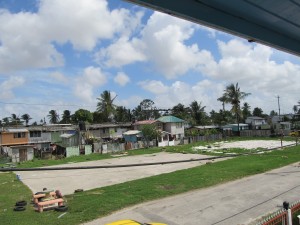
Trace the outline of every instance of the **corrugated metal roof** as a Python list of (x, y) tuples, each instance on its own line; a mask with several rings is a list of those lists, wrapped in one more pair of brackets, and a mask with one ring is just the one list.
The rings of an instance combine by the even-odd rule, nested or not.
[(137, 130), (130, 130), (125, 132), (124, 131), (123, 135), (136, 135), (141, 133), (141, 131)]
[(102, 124), (92, 124), (86, 125), (87, 128), (92, 129), (107, 128), (126, 127), (130, 127), (131, 125), (131, 123), (106, 123)]
[(251, 119), (262, 120), (266, 120), (264, 118), (255, 116), (249, 116), (251, 117), (247, 117), (247, 119)]
[(60, 135), (60, 137), (65, 138), (69, 138), (75, 135), (73, 134), (64, 134)]
[(195, 128), (202, 129), (210, 129), (219, 128), (219, 126), (211, 125), (207, 125), (209, 126), (194, 126)]
[(181, 119), (174, 116), (163, 116), (157, 119), (157, 120), (164, 123), (180, 123), (185, 122), (185, 121)]
[(158, 121), (156, 120), (145, 120), (141, 121), (137, 121), (132, 125), (141, 125), (152, 124)]
[(23, 128), (11, 128), (7, 129), (7, 132), (15, 133), (20, 132), (28, 132), (28, 130)]

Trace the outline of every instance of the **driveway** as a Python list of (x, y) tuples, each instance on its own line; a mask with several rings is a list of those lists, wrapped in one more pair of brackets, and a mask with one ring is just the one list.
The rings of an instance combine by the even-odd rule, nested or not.
[(92, 225), (105, 224), (112, 221), (128, 218), (143, 222), (148, 222), (153, 221), (165, 223), (169, 225), (241, 225), (253, 223), (254, 220), (269, 212), (275, 211), (281, 208), (284, 201), (293, 202), (300, 199), (299, 193), (300, 191), (300, 169), (298, 163), (265, 173), (208, 188), (190, 192), (134, 206), (117, 212), (111, 215), (85, 224), (86, 225)]
[[(34, 193), (40, 191), (46, 186), (49, 190), (53, 189), (54, 190), (58, 189), (65, 195), (74, 193), (74, 190), (79, 189), (87, 190), (110, 185), (161, 174), (189, 168), (205, 164), (206, 162), (212, 160), (205, 160), (203, 161), (159, 165), (132, 167), (109, 168), (105, 169), (73, 170), (45, 171), (22, 171), (16, 172), (21, 175), (21, 179)], [(153, 154), (134, 156), (122, 156), (111, 159), (102, 160), (77, 163), (71, 163), (59, 166), (69, 167), (76, 166), (95, 166), (116, 165), (120, 165), (142, 163), (147, 163), (182, 160), (197, 159), (209, 158), (209, 156), (194, 154), (185, 154), (161, 152)], [(219, 159), (213, 161), (226, 160), (224, 159)]]

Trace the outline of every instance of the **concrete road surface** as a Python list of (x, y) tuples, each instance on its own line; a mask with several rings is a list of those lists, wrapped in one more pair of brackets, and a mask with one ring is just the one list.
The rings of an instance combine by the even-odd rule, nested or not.
[(253, 176), (205, 189), (194, 191), (179, 195), (142, 204), (119, 211), (107, 217), (101, 218), (84, 225), (102, 225), (117, 220), (130, 218), (142, 222), (161, 222), (170, 225), (240, 225), (253, 223), (254, 220), (269, 212), (272, 212), (282, 208), (283, 201), (293, 202), (300, 199), (300, 171), (299, 164), (294, 164), (262, 174)]
[[(148, 166), (115, 168), (103, 169), (78, 170), (40, 171), (21, 171), (15, 173), (20, 174), (22, 180), (34, 193), (40, 191), (45, 187), (49, 190), (55, 190), (59, 189), (64, 195), (74, 193), (74, 190), (79, 189), (90, 190), (99, 187), (107, 186), (115, 184), (156, 175), (175, 171), (202, 165), (211, 160), (206, 160), (204, 161), (199, 161), (183, 163), (169, 164)], [(160, 152), (162, 153), (151, 154), (126, 157), (128, 156), (119, 157), (112, 159), (67, 164), (58, 166), (70, 167), (75, 166), (94, 166), (117, 165), (158, 162), (196, 159), (209, 158), (209, 156), (194, 154), (185, 154)], [(219, 159), (213, 161), (224, 160), (226, 159)]]

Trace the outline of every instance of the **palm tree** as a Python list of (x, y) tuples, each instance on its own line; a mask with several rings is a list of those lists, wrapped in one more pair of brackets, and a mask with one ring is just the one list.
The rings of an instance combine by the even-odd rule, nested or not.
[(32, 119), (29, 114), (24, 114), (20, 117), (25, 121), (26, 125), (27, 127), (30, 119), (31, 120)]
[(246, 102), (243, 104), (242, 111), (243, 118), (244, 120), (248, 117), (251, 116), (251, 112), (250, 109), (251, 109), (250, 105)]
[(8, 126), (10, 123), (10, 118), (8, 117), (6, 117), (2, 119), (3, 125)]
[(20, 120), (19, 116), (18, 116), (15, 114), (11, 114), (11, 115), (10, 119), (12, 124), (15, 125), (22, 124), (22, 122)]
[(171, 110), (171, 115), (175, 116), (182, 119), (187, 119), (187, 118), (189, 114), (188, 115), (189, 108), (184, 106), (183, 104), (179, 103), (178, 104), (174, 106)]
[(228, 85), (224, 91), (223, 97), (225, 98), (225, 103), (229, 103), (232, 105), (231, 112), (235, 115), (237, 124), (238, 124), (238, 134), (240, 134), (239, 125), (241, 113), (240, 105), (240, 101), (249, 95), (251, 94), (249, 93), (241, 92), (237, 82), (236, 85), (232, 84)]
[(193, 101), (190, 105), (190, 109), (191, 115), (195, 124), (198, 125), (204, 125), (205, 114), (206, 114), (204, 110), (206, 106), (201, 107), (201, 101), (199, 104), (197, 101)]
[(131, 122), (131, 116), (132, 118), (131, 114), (130, 109), (126, 109), (126, 107), (120, 106), (119, 106), (116, 108), (115, 121), (120, 122)]
[(66, 124), (71, 122), (71, 114), (70, 110), (64, 110), (62, 116), (62, 121), (61, 119), (60, 123)]
[(104, 116), (106, 121), (108, 121), (112, 120), (115, 113), (116, 107), (117, 106), (113, 104), (113, 102), (117, 96), (117, 95), (113, 98), (112, 99), (110, 91), (105, 90), (97, 99), (99, 101), (97, 104), (97, 110), (99, 113), (103, 113)]
[(57, 124), (59, 121), (59, 116), (55, 110), (50, 110), (48, 115), (47, 117), (49, 118), (49, 122), (53, 124)]
[(223, 111), (225, 111), (225, 106), (226, 98), (223, 94), (223, 96), (219, 97), (217, 100), (221, 102), (222, 102)]

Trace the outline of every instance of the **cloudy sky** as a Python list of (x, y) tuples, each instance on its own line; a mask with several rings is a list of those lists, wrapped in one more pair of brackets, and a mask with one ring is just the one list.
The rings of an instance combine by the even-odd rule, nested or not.
[(71, 0), (0, 0), (0, 119), (14, 114), (21, 115), (27, 113), (33, 118), (32, 122), (47, 118), (48, 112), (54, 108), (60, 115), (66, 108), (73, 113), (80, 108), (96, 111), (97, 98), (105, 89), (117, 96), (115, 103), (132, 109), (144, 99), (152, 99), (158, 108), (169, 108), (179, 103), (187, 105), (195, 100), (202, 103), (208, 113), (213, 109), (217, 111), (221, 108), (221, 103), (217, 101), (228, 84), (238, 82), (241, 90), (252, 94), (246, 100), (253, 109), (260, 106), (267, 115), (272, 110), (278, 111), (277, 96), (280, 96), (281, 113), (290, 113), (299, 99), (300, 63), (299, 58), (256, 43), (249, 43), (245, 40), (183, 20), (118, 0), (75, 0), (76, 4)]

